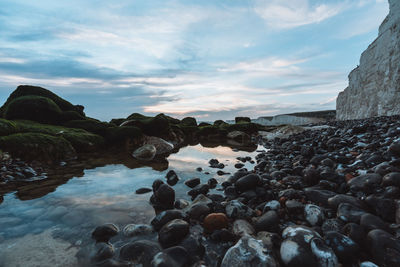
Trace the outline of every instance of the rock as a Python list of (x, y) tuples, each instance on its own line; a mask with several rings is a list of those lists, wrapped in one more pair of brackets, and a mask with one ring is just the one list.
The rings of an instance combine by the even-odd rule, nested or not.
[(180, 210), (176, 210), (172, 209), (174, 210), (169, 210), (163, 211), (155, 216), (152, 220), (151, 223), (151, 224), (157, 232), (158, 231), (167, 223), (175, 219), (185, 219), (186, 216), (184, 212)]
[(310, 204), (306, 204), (304, 210), (304, 216), (306, 220), (311, 226), (320, 225), (321, 225), (325, 218), (324, 214), (320, 207), (316, 205)]
[(340, 204), (343, 203), (348, 203), (352, 205), (361, 209), (363, 209), (364, 205), (362, 201), (352, 196), (341, 194), (339, 194), (335, 196), (328, 199), (328, 203), (331, 208), (336, 209), (337, 209)]
[(288, 200), (285, 202), (285, 206), (287, 210), (289, 215), (296, 214), (302, 214), (304, 211), (304, 204), (298, 201), (294, 200)]
[(107, 243), (110, 239), (111, 238), (119, 233), (119, 229), (116, 225), (112, 224), (103, 224), (105, 225), (98, 226), (92, 233), (92, 238), (96, 240), (96, 242), (103, 242)]
[(400, 38), (400, 31), (399, 27), (400, 21), (400, 7), (397, 0), (389, 0), (389, 14), (379, 28), (378, 38), (362, 53), (360, 60), (360, 65), (349, 74), (349, 86), (342, 92), (338, 94), (336, 105), (336, 116), (338, 120), (344, 120), (357, 119), (380, 116), (387, 116), (400, 114), (400, 107), (396, 104), (400, 102), (398, 93), (399, 89), (400, 52), (397, 45)]
[(374, 260), (379, 266), (400, 266), (400, 241), (393, 236), (386, 232), (380, 229), (376, 229), (369, 232), (367, 236), (367, 245), (368, 249)]
[(320, 204), (324, 206), (328, 206), (328, 199), (329, 199), (337, 195), (336, 193), (328, 190), (319, 190), (306, 188), (305, 193), (307, 197), (307, 199), (315, 203), (316, 203)]
[(192, 198), (193, 199), (197, 197), (197, 196), (201, 194), (205, 195), (209, 192), (209, 188), (210, 188), (208, 184), (200, 184), (196, 186), (191, 190), (188, 193)]
[(248, 235), (250, 236), (254, 234), (255, 232), (254, 228), (253, 227), (250, 223), (245, 220), (241, 219), (238, 219), (233, 222), (232, 230), (233, 232), (236, 236), (244, 237), (242, 236)]
[(179, 180), (179, 178), (175, 171), (171, 170), (166, 174), (166, 177), (168, 185), (172, 186), (176, 184)]
[(160, 244), (165, 248), (171, 247), (177, 245), (186, 237), (189, 232), (189, 224), (185, 221), (181, 219), (174, 219), (163, 226), (159, 232), (159, 236), (158, 239)]
[(388, 148), (388, 152), (389, 152), (394, 155), (396, 156), (400, 156), (400, 142), (395, 142), (391, 144)]
[(191, 178), (193, 179), (189, 179), (184, 182), (185, 185), (191, 188), (193, 188), (198, 185), (200, 184), (200, 178)]
[(281, 207), (281, 206), (279, 202), (280, 201), (274, 200), (270, 200), (272, 201), (267, 202), (264, 207), (263, 209), (263, 213), (268, 212), (266, 211), (273, 210), (278, 211)]
[(229, 218), (240, 219), (245, 219), (253, 216), (254, 214), (254, 210), (253, 210), (239, 201), (237, 200), (231, 200), (233, 201), (229, 201), (225, 208), (226, 210), (226, 214)]
[(324, 234), (328, 232), (334, 231), (339, 232), (342, 228), (344, 225), (343, 221), (339, 219), (335, 218), (331, 219), (328, 219), (324, 221), (321, 227), (322, 231)]
[(238, 169), (239, 169), (245, 166), (243, 163), (237, 163), (233, 166)]
[(325, 235), (325, 243), (334, 250), (335, 253), (341, 263), (350, 263), (355, 261), (359, 258), (358, 257), (360, 250), (358, 244), (348, 237), (337, 232), (331, 231), (332, 232), (327, 232)]
[(382, 180), (382, 185), (385, 186), (395, 186), (400, 187), (400, 172), (392, 172), (385, 175)]
[(236, 187), (238, 191), (242, 192), (253, 189), (259, 184), (261, 180), (259, 176), (255, 174), (249, 174), (243, 177), (242, 177), (236, 181), (235, 186)]
[(303, 171), (303, 177), (304, 181), (306, 184), (311, 186), (317, 184), (321, 178), (319, 173), (315, 168), (311, 167), (307, 168)]
[(147, 144), (137, 149), (133, 152), (133, 157), (139, 160), (148, 161), (149, 161), (153, 160), (156, 155), (156, 147), (152, 145)]
[(363, 227), (362, 228), (359, 224), (353, 223), (348, 223), (343, 227), (341, 232), (347, 236), (358, 244), (362, 246), (364, 246), (365, 238), (366, 237), (365, 234), (366, 234)]
[(374, 196), (375, 195), (369, 195), (365, 200), (369, 207), (371, 207), (375, 213), (377, 215), (386, 221), (393, 222), (395, 221), (396, 205), (395, 201), (392, 199), (383, 198)]
[(191, 206), (188, 213), (191, 220), (192, 219), (201, 221), (201, 220), (210, 213), (210, 209), (206, 204), (198, 203), (200, 204), (191, 205)]
[(384, 221), (378, 217), (374, 215), (367, 213), (366, 213), (362, 215), (360, 219), (360, 225), (364, 227), (364, 229), (368, 231), (376, 229), (379, 229), (387, 231), (388, 229), (388, 228)]
[(262, 242), (248, 236), (244, 236), (237, 242), (235, 246), (231, 247), (225, 254), (223, 258), (221, 263), (221, 267), (230, 267), (234, 266), (251, 267), (273, 267), (278, 266), (274, 258), (269, 255), (264, 253), (263, 245)]
[(91, 256), (91, 260), (94, 262), (100, 262), (110, 258), (114, 256), (114, 249), (112, 245), (111, 244), (103, 243), (96, 243), (95, 248), (95, 253)]
[(160, 252), (154, 256), (154, 258), (151, 263), (151, 267), (183, 267), (188, 266), (189, 262), (189, 255), (186, 249), (180, 246), (175, 246), (165, 249), (164, 251)]
[(251, 137), (247, 134), (241, 131), (232, 131), (227, 134), (227, 138), (230, 139), (231, 139), (242, 144), (245, 144), (250, 142), (251, 141)]
[(228, 220), (227, 216), (223, 213), (211, 213), (206, 216), (203, 223), (203, 226), (207, 232), (212, 232), (215, 230), (219, 230), (224, 228), (228, 228), (229, 223)]
[(161, 138), (153, 136), (146, 136), (145, 139), (145, 144), (148, 145), (154, 146), (156, 150), (156, 155), (163, 155), (171, 153), (174, 148), (174, 146), (170, 143)]
[(326, 245), (322, 239), (318, 238), (313, 238), (310, 243), (311, 250), (317, 260), (318, 264), (318, 266), (329, 267), (335, 267), (339, 266), (338, 259), (335, 253), (332, 248)]
[(350, 190), (355, 191), (360, 191), (371, 190), (381, 183), (382, 179), (381, 175), (377, 174), (364, 174), (366, 175), (361, 175), (350, 180), (347, 183), (350, 188)]
[(161, 250), (160, 246), (155, 242), (148, 240), (141, 240), (129, 243), (121, 247), (120, 252), (120, 259), (127, 261), (131, 261), (137, 264), (141, 264), (145, 267), (151, 267), (151, 262), (156, 254), (160, 252)]
[(268, 212), (264, 214), (256, 220), (255, 224), (254, 225), (257, 232), (262, 231), (276, 232), (279, 228), (279, 218), (276, 212), (274, 211), (268, 211)]
[(175, 197), (175, 191), (169, 186), (165, 184), (161, 184), (157, 190), (154, 195), (155, 197), (155, 207), (162, 210), (168, 209), (172, 209), (174, 205)]
[(143, 235), (148, 235), (153, 233), (153, 227), (149, 225), (143, 224), (129, 224), (124, 227), (123, 232), (126, 237), (133, 237)]
[(264, 246), (267, 250), (273, 250), (280, 246), (281, 240), (280, 235), (279, 235), (275, 233), (265, 232), (267, 231), (262, 231), (257, 233), (256, 239), (262, 241), (262, 242)]
[(223, 163), (221, 163), (216, 159), (211, 159), (209, 162), (211, 168), (216, 168), (223, 169), (225, 167)]
[(187, 251), (189, 255), (191, 263), (199, 261), (204, 258), (203, 257), (205, 252), (205, 249), (201, 242), (201, 236), (197, 237), (193, 234), (190, 234), (179, 243), (179, 246), (184, 247)]
[(135, 191), (136, 194), (144, 194), (152, 191), (152, 190), (151, 188), (147, 188), (143, 187), (144, 188), (140, 188)]
[(362, 216), (363, 215), (367, 213), (364, 210), (352, 205), (353, 204), (345, 203), (341, 203), (338, 208), (337, 211), (337, 217), (345, 222), (350, 222), (359, 223)]

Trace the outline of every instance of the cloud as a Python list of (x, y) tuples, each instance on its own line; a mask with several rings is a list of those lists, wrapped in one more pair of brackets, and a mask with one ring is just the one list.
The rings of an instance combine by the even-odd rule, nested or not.
[(258, 0), (255, 8), (255, 12), (264, 19), (268, 26), (274, 29), (288, 29), (311, 24), (318, 23), (335, 16), (343, 10), (345, 6), (342, 4), (316, 4), (312, 5), (309, 0), (295, 0), (289, 1), (273, 0), (269, 1), (263, 0)]

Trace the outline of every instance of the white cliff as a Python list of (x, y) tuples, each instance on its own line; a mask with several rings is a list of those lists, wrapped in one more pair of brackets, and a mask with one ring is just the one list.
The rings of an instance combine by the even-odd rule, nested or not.
[(382, 23), (379, 29), (379, 35), (371, 45), (362, 53), (359, 66), (352, 71), (349, 75), (349, 85), (344, 91), (339, 94), (336, 104), (336, 115), (338, 120), (357, 119), (379, 116), (387, 116), (400, 114), (400, 0), (389, 0), (390, 10), (389, 14)]

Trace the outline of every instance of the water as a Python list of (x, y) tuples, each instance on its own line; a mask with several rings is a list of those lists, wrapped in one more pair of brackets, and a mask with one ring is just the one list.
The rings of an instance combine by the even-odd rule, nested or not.
[[(175, 170), (181, 179), (174, 187), (177, 198), (190, 199), (186, 194), (189, 188), (182, 183), (189, 178), (198, 177), (204, 182), (213, 177), (222, 183), (229, 175), (220, 176), (216, 175), (217, 169), (208, 168), (208, 162), (212, 157), (227, 165), (223, 170), (232, 174), (235, 170), (234, 165), (238, 156), (250, 156), (254, 158), (256, 152), (235, 151), (228, 147), (221, 146), (209, 148), (198, 145), (181, 148), (178, 153), (170, 155), (166, 162), (150, 167), (138, 167), (137, 163), (127, 164), (109, 164), (91, 169), (83, 168), (84, 170), (67, 165), (61, 168), (61, 174), (56, 172), (55, 178), (22, 187), (16, 192), (9, 193), (4, 196), (4, 201), (0, 205), (0, 266), (73, 266), (78, 264), (75, 255), (78, 250), (93, 243), (90, 237), (91, 231), (97, 226), (104, 223), (114, 223), (121, 228), (130, 223), (149, 223), (155, 214), (153, 209), (148, 201), (152, 193), (140, 195), (135, 194), (135, 190), (141, 187), (150, 187), (155, 178), (165, 180), (165, 174), (171, 169)], [(252, 163), (246, 162), (245, 167), (253, 169)], [(203, 172), (195, 171), (197, 167), (203, 167)]]

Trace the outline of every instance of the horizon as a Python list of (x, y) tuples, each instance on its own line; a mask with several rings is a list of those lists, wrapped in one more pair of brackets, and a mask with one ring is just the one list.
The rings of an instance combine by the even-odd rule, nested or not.
[(194, 116), (198, 121), (231, 120), (237, 116), (258, 117), (292, 113), (335, 109), (336, 95), (348, 86), (348, 73), (359, 64), (360, 55), (377, 36), (379, 26), (388, 13), (388, 4), (386, 0), (329, 1), (317, 0), (297, 0), (286, 3), (279, 1), (178, 1), (121, 1), (114, 3), (88, 1), (84, 3), (75, 0), (61, 3), (43, 1), (28, 4), (21, 0), (4, 0), (0, 6), (0, 97), (3, 104), (10, 93), (20, 84), (28, 84), (43, 87), (52, 91), (74, 104), (83, 105), (88, 116), (108, 121), (112, 118), (125, 117), (135, 112), (151, 115), (162, 113), (179, 118)]

